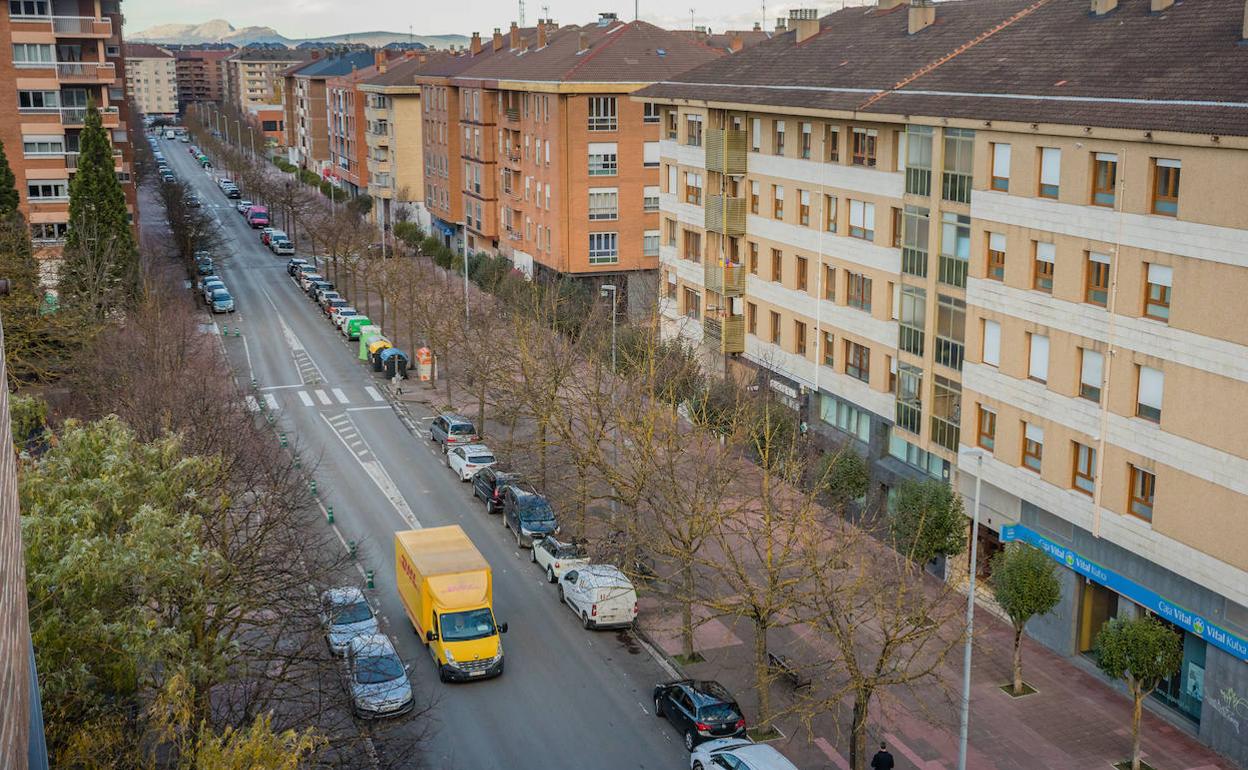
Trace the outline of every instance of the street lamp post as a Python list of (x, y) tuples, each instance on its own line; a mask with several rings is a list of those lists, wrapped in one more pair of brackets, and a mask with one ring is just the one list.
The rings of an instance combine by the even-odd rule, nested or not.
[(964, 649), (964, 665), (961, 702), (958, 770), (965, 770), (968, 748), (969, 717), (973, 630), (977, 563), (977, 549), (983, 462), (984, 452), (976, 451), (977, 464), (973, 507), (970, 552), (970, 561), (966, 619), (966, 635)]
[[(617, 372), (617, 307), (618, 287), (613, 284), (601, 284), (600, 289), (600, 296), (605, 297), (609, 294), (611, 298), (611, 372), (613, 379)], [(612, 524), (615, 523), (617, 515), (617, 502), (614, 490), (610, 503)], [(618, 468), (618, 435), (613, 442), (613, 467)]]

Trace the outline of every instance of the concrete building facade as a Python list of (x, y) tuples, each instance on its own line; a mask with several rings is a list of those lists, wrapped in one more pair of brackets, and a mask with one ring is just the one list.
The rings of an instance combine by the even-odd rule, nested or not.
[(244, 113), (252, 106), (284, 105), (284, 74), (291, 66), (311, 59), (311, 52), (302, 50), (244, 48), (226, 58), (222, 72), (225, 99)]
[(371, 67), (374, 55), (371, 51), (354, 51), (322, 55), (314, 51), (311, 61), (288, 68), (283, 75), (285, 95), (286, 131), (291, 162), (301, 167), (320, 172), (327, 172), (330, 159), (329, 111), (327, 81), (331, 78), (349, 74), (353, 71)]
[(174, 117), (179, 113), (178, 87), (176, 61), (172, 53), (157, 46), (146, 44), (128, 44), (125, 48), (127, 68), (125, 81), (127, 93), (141, 112), (145, 115), (153, 117)]
[(225, 60), (234, 54), (233, 50), (180, 49), (173, 51), (175, 59), (179, 111), (185, 113), (188, 105), (201, 102), (222, 103), (225, 97)]

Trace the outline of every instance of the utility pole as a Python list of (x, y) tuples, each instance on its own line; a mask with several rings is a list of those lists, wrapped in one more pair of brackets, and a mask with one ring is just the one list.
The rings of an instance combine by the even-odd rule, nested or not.
[(977, 465), (972, 520), (969, 575), (964, 654), (964, 663), (960, 715), (959, 749), (957, 770), (965, 770), (968, 750), (969, 715), (973, 632), (977, 562), (977, 548), (980, 513), (980, 496), (984, 453), (981, 449), (976, 455)]
[(522, 28), (526, 25), (525, 17), (525, 4), (524, 0), (518, 0), (519, 9), (518, 10), (518, 25)]
[(694, 7), (689, 9), (691, 21), (691, 30), (695, 30), (695, 11)]

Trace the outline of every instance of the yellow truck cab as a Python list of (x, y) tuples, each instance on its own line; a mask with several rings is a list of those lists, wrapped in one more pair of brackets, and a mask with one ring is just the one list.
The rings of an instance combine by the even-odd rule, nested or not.
[(500, 634), (507, 632), (507, 623), (496, 623), (492, 607), (492, 573), (488, 563), (458, 525), (396, 532), (396, 583), (402, 603), (414, 628), (424, 641), (438, 668), (441, 681), (466, 681), (497, 676), (503, 673), (503, 651)]

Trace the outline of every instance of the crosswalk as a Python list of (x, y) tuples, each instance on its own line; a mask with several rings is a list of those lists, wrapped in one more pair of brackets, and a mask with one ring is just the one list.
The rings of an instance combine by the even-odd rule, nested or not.
[(297, 399), (298, 405), (315, 408), (345, 406), (350, 406), (357, 403), (364, 404), (381, 404), (387, 400), (374, 386), (365, 386), (361, 392), (335, 387), (288, 389), (274, 389), (281, 393), (293, 393), (293, 397), (284, 395), (280, 400), (274, 392), (268, 392), (259, 397), (253, 396), (246, 396), (248, 410), (255, 412), (264, 410), (275, 411), (281, 409), (283, 400), (295, 405), (292, 399)]

